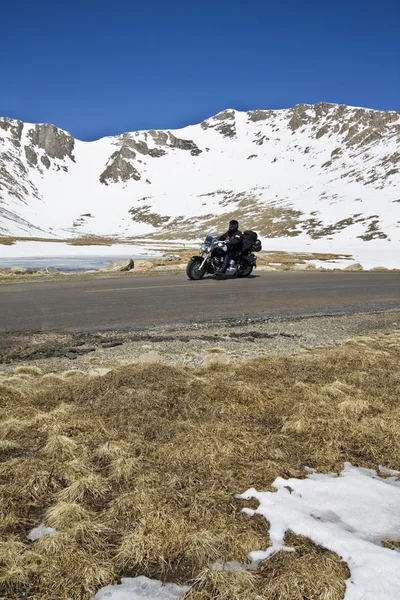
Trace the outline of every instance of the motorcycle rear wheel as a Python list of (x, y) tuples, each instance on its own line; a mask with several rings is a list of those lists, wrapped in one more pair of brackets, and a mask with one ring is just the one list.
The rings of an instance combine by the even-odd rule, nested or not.
[(205, 274), (205, 268), (201, 269), (200, 266), (202, 262), (202, 260), (190, 260), (187, 266), (186, 272), (189, 279), (194, 280), (200, 280)]
[(253, 270), (253, 265), (251, 264), (242, 263), (239, 267), (237, 271), (237, 276), (241, 278), (250, 276)]

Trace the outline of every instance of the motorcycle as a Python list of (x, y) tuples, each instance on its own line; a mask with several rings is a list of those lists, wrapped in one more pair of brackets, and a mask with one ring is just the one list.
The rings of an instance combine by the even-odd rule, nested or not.
[[(207, 233), (204, 241), (201, 246), (199, 255), (193, 257), (189, 260), (186, 271), (189, 279), (194, 280), (200, 280), (207, 274), (212, 275), (216, 275), (220, 272), (223, 265), (225, 255), (228, 250), (226, 242), (219, 240), (217, 234), (213, 233)], [(248, 277), (256, 266), (256, 257), (250, 250), (259, 251), (252, 246), (250, 248), (240, 251), (233, 255), (226, 270), (226, 275), (235, 275), (241, 278)], [(261, 250), (261, 244), (258, 239), (257, 241)]]

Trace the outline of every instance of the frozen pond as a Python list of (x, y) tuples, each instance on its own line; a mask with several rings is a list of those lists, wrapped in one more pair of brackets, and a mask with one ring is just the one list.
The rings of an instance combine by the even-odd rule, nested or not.
[(54, 267), (60, 271), (66, 272), (75, 271), (94, 270), (104, 268), (111, 260), (126, 259), (139, 259), (154, 258), (160, 256), (160, 252), (139, 245), (117, 244), (110, 246), (73, 246), (65, 243), (51, 242), (46, 243), (40, 242), (27, 242), (23, 241), (12, 245), (0, 245), (0, 268), (9, 268), (16, 266), (34, 269), (43, 269), (47, 267)]
[(103, 269), (111, 260), (126, 259), (130, 259), (137, 260), (151, 257), (138, 256), (124, 254), (126, 255), (108, 256), (63, 256), (36, 257), (4, 258), (0, 257), (0, 268), (10, 268), (14, 266), (19, 266), (36, 270), (44, 269), (47, 267), (53, 267), (62, 272), (81, 271)]

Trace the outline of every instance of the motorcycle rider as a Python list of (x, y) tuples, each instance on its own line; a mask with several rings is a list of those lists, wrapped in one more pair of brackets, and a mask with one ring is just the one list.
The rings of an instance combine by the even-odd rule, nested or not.
[(225, 275), (229, 262), (230, 258), (234, 255), (241, 249), (243, 241), (243, 237), (242, 233), (239, 229), (239, 225), (238, 221), (233, 219), (229, 223), (227, 232), (218, 237), (219, 241), (225, 241), (227, 246), (227, 251), (225, 254), (223, 263), (221, 268), (218, 274)]

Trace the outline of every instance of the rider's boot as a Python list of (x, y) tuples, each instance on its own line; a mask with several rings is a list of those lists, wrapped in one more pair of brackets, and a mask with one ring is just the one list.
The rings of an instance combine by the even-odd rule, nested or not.
[(226, 272), (229, 262), (229, 256), (228, 252), (227, 252), (224, 257), (223, 263), (220, 269), (217, 274), (220, 275), (225, 276)]

